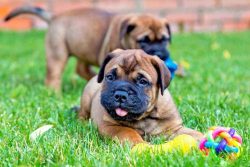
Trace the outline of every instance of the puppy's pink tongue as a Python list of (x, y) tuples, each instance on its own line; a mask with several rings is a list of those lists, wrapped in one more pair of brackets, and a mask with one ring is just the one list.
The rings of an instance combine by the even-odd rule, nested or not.
[(128, 113), (127, 111), (120, 109), (122, 108), (118, 108), (114, 111), (116, 111), (116, 114), (122, 117), (126, 116)]

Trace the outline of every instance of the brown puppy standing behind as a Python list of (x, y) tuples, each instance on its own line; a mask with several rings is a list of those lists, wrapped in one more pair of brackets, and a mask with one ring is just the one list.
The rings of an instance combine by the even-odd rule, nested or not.
[(5, 19), (7, 21), (18, 15), (26, 13), (36, 15), (49, 23), (49, 26), (46, 38), (46, 50), (47, 68), (46, 85), (60, 91), (61, 81), (61, 75), (69, 57), (73, 55), (77, 57), (77, 63), (76, 72), (82, 77), (86, 79), (92, 78), (95, 74), (91, 69), (91, 65), (95, 65), (99, 66), (105, 58), (105, 55), (111, 51), (118, 48), (127, 49), (142, 49), (147, 53), (151, 55), (156, 55), (164, 61), (169, 55), (167, 48), (168, 43), (171, 41), (171, 34), (169, 26), (166, 20), (157, 18), (150, 15), (137, 15), (133, 14), (129, 15), (117, 15), (97, 9), (84, 9), (74, 10), (52, 17), (51, 14), (40, 8), (30, 7), (21, 7), (12, 11)]
[(98, 76), (90, 80), (86, 86), (82, 96), (79, 117), (83, 119), (91, 118), (95, 124), (96, 124), (101, 135), (113, 138), (117, 138), (122, 142), (126, 140), (130, 141), (133, 144), (144, 142), (142, 136), (146, 134), (155, 135), (164, 134), (167, 138), (182, 134), (189, 134), (198, 140), (203, 137), (202, 133), (196, 131), (183, 126), (181, 118), (167, 88), (170, 82), (170, 72), (161, 60), (155, 56), (150, 56), (141, 50), (115, 50), (106, 57), (99, 73)]

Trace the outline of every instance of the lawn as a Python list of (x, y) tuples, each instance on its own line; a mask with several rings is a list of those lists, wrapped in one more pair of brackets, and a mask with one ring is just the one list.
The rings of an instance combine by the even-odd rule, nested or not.
[[(92, 166), (248, 166), (250, 159), (249, 153), (250, 145), (250, 132), (249, 128), (250, 122), (250, 32), (228, 33), (184, 34), (175, 35), (171, 48), (172, 58), (180, 62), (187, 68), (188, 74), (186, 78), (174, 78), (169, 88), (183, 118), (186, 126), (205, 132), (208, 127), (216, 125), (234, 127), (243, 138), (243, 151), (240, 157), (234, 161), (227, 161), (212, 155), (207, 157), (203, 156), (197, 151), (185, 156), (177, 153), (173, 154), (162, 154), (154, 155), (146, 154), (139, 156), (131, 156), (129, 146), (122, 146), (115, 142), (101, 137), (91, 122), (82, 122), (76, 119), (74, 114), (69, 110), (72, 106), (79, 105), (81, 93), (86, 83), (74, 73), (76, 60), (72, 58), (66, 68), (63, 78), (63, 94), (58, 96), (44, 86), (45, 67), (44, 32), (33, 31), (20, 33), (12, 32), (0, 32), (0, 151), (0, 166), (8, 166), (27, 165), (31, 166), (38, 165), (58, 166), (65, 165)], [(47, 124), (55, 126), (34, 141), (30, 141), (29, 136), (33, 131), (42, 126)], [(160, 143), (164, 141), (163, 137), (151, 138), (151, 143)]]

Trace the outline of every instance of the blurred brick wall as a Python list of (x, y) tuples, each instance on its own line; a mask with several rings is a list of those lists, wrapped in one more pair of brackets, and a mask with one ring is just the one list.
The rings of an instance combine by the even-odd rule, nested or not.
[[(75, 8), (88, 7), (98, 7), (110, 11), (120, 13), (136, 12), (140, 13), (141, 12), (155, 14), (168, 19), (174, 31), (225, 31), (239, 31), (247, 29), (250, 29), (250, 0), (0, 0), (0, 20), (13, 8), (23, 5), (34, 5), (42, 7), (54, 13), (58, 13)], [(42, 28), (47, 27), (45, 23), (35, 17), (27, 16), (21, 16), (7, 23), (0, 22), (0, 28), (20, 30), (27, 30), (33, 28)]]

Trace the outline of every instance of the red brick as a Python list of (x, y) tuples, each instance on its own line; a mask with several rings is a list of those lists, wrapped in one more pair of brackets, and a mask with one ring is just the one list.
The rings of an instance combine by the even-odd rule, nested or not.
[(198, 24), (197, 22), (196, 25), (195, 23), (191, 29), (191, 31), (198, 32), (212, 32), (219, 31), (221, 30), (221, 26), (219, 24), (215, 23), (205, 24), (207, 23), (202, 24), (200, 23)]
[(184, 8), (210, 8), (216, 6), (216, 1), (212, 0), (205, 0), (207, 1), (201, 0), (185, 0), (181, 2), (183, 3), (182, 4)]
[(169, 9), (177, 8), (177, 0), (143, 0), (142, 3), (145, 10), (154, 10)]
[(250, 22), (250, 10), (246, 11), (241, 13), (241, 18), (239, 18), (243, 21)]
[(202, 18), (202, 22), (208, 24), (206, 23), (218, 22), (222, 22), (230, 20), (234, 20), (238, 18), (238, 14), (234, 12), (230, 11), (217, 11), (213, 12), (205, 12)]
[(31, 29), (32, 25), (32, 21), (30, 19), (26, 18), (20, 18), (16, 19), (7, 23), (3, 22), (0, 22), (0, 29), (4, 29), (19, 30), (27, 30)]
[(177, 13), (170, 13), (166, 15), (166, 19), (171, 23), (171, 22), (178, 23), (190, 23), (198, 21), (198, 14), (197, 14), (193, 12), (186, 13), (182, 12), (177, 12), (179, 13), (175, 12)]
[(136, 2), (133, 0), (98, 0), (95, 5), (95, 7), (96, 7), (107, 10), (107, 11), (120, 12), (130, 10), (134, 10), (136, 6)]
[(221, 6), (224, 7), (235, 7), (233, 8), (238, 7), (244, 7), (249, 6), (250, 8), (250, 0), (221, 0)]
[(18, 3), (20, 4), (23, 3), (27, 2), (27, 0), (0, 0), (1, 6), (3, 5), (10, 4), (14, 4), (14, 5)]
[(222, 29), (225, 31), (240, 31), (245, 30), (249, 28), (250, 28), (248, 23), (247, 22), (237, 21), (239, 22), (234, 21), (236, 22), (231, 21), (227, 21), (223, 23)]
[(84, 8), (93, 7), (93, 5), (92, 0), (86, 0), (82, 1), (51, 1), (55, 3), (51, 4), (53, 5), (52, 8), (53, 13), (57, 13), (56, 14), (71, 10), (75, 9)]

